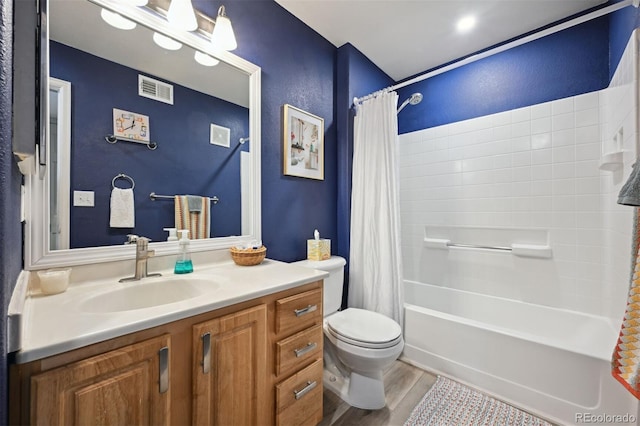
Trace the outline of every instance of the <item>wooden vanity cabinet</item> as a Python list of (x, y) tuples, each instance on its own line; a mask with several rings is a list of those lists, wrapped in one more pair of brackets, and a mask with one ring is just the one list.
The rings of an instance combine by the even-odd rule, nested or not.
[(323, 313), (322, 288), (317, 288), (275, 300), (275, 361), (274, 365), (276, 397), (276, 424), (285, 426), (314, 425), (322, 420), (323, 333), (322, 329)]
[(267, 312), (265, 304), (195, 325), (193, 329), (194, 359), (193, 368), (193, 425), (256, 425), (269, 416), (265, 402), (267, 377), (267, 344), (266, 340)]
[[(227, 425), (318, 424), (322, 417), (322, 282), (320, 281), (127, 335), (25, 364), (13, 364), (10, 368), (9, 424), (84, 425)], [(279, 305), (293, 297), (304, 305), (294, 307), (293, 316), (302, 309), (299, 322), (282, 319), (289, 315)], [(163, 357), (167, 361), (168, 369), (162, 370)], [(307, 302), (311, 293), (313, 303)]]
[(169, 425), (170, 396), (167, 378), (160, 377), (168, 372), (168, 365), (160, 366), (166, 362), (170, 347), (170, 339), (168, 334), (151, 339), (32, 376), (31, 383), (31, 418), (34, 425), (123, 425), (128, 424), (151, 425)]

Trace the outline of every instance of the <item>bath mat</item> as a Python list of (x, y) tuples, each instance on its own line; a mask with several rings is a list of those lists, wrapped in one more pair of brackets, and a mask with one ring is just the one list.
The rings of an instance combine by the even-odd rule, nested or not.
[(409, 426), (507, 426), (516, 425), (539, 426), (553, 426), (549, 423), (510, 405), (490, 397), (445, 377), (438, 376), (436, 383), (427, 392), (421, 402), (417, 405), (404, 425)]

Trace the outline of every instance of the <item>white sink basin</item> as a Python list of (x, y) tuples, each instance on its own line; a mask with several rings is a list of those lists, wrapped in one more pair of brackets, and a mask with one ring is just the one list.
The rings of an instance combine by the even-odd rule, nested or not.
[(134, 310), (147, 308), (175, 303), (198, 297), (213, 292), (221, 286), (216, 281), (197, 278), (177, 278), (144, 279), (138, 282), (130, 282), (121, 284), (116, 289), (95, 295), (82, 302), (81, 307), (83, 311), (98, 313), (104, 313)]

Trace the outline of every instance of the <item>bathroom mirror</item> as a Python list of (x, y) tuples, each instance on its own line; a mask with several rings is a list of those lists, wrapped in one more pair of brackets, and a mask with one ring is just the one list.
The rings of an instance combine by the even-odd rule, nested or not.
[[(170, 27), (162, 16), (142, 7), (106, 0), (51, 0), (42, 3), (42, 32), (49, 35), (41, 53), (41, 114), (46, 122), (47, 171), (27, 177), (25, 269), (130, 259), (134, 248), (123, 244), (128, 233), (151, 237), (157, 255), (177, 253), (177, 244), (165, 241), (168, 234), (161, 229), (173, 226), (173, 195), (190, 194), (220, 198), (217, 204), (211, 203), (211, 238), (191, 241), (192, 251), (223, 249), (247, 240), (260, 239), (260, 68), (230, 53), (214, 50), (207, 35), (199, 32), (182, 32)], [(111, 144), (105, 138), (116, 131), (114, 123), (116, 110), (148, 117), (149, 140), (158, 147), (153, 150), (146, 144), (121, 141)], [(134, 184), (135, 224), (134, 228), (110, 228), (109, 223), (109, 196), (113, 185), (126, 189)], [(101, 8), (118, 13), (138, 24), (134, 30), (115, 29), (101, 19)], [(172, 91), (173, 103), (138, 95), (138, 87), (142, 79), (160, 94)], [(175, 51), (160, 48), (153, 40), (154, 32), (178, 42), (183, 46)], [(216, 66), (204, 66), (194, 60), (196, 51), (221, 61)], [(168, 197), (150, 199), (151, 192)], [(122, 173), (132, 179), (114, 179)]]

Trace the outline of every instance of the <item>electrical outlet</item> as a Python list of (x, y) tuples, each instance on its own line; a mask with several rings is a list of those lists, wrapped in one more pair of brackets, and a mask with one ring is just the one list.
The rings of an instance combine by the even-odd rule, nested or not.
[(73, 205), (79, 207), (94, 207), (94, 191), (80, 191), (74, 190), (73, 195)]

